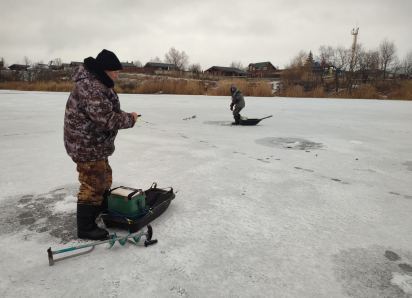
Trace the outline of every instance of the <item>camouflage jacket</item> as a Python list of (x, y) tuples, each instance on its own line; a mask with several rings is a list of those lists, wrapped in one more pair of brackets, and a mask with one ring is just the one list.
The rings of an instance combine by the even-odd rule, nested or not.
[(122, 113), (119, 100), (117, 95), (113, 88), (108, 88), (94, 75), (86, 68), (83, 65), (78, 67), (74, 70), (72, 78), (76, 83), (69, 97), (66, 105), (64, 123), (64, 143), (67, 153), (75, 162), (100, 160), (112, 155), (115, 149), (114, 142), (119, 129), (124, 129), (133, 127), (135, 122), (132, 113)]
[(235, 84), (232, 84), (230, 89), (235, 88), (235, 91), (233, 92), (231, 91), (232, 96), (233, 100), (232, 105), (235, 105), (235, 108), (244, 108), (245, 106), (245, 101), (242, 92), (238, 89), (237, 88)]

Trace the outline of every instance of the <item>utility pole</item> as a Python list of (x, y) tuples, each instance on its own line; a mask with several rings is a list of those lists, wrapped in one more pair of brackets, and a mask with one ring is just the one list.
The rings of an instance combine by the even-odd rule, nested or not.
[(352, 85), (352, 81), (354, 66), (356, 50), (357, 36), (359, 31), (359, 27), (355, 28), (351, 32), (351, 33), (353, 36), (352, 52), (351, 57), (350, 67), (348, 81), (348, 87), (349, 91), (351, 91)]
[(351, 33), (354, 36), (353, 41), (352, 48), (352, 52), (350, 66), (350, 70), (351, 74), (353, 72), (355, 56), (356, 49), (357, 37), (359, 30), (359, 28), (355, 28), (357, 29), (353, 29)]

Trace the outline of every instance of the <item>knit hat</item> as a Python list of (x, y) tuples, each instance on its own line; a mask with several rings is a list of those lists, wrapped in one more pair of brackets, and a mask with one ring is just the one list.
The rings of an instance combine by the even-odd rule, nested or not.
[(122, 70), (122, 66), (119, 60), (116, 55), (112, 52), (105, 49), (103, 49), (97, 56), (95, 60), (95, 62), (100, 68), (104, 70), (111, 71)]

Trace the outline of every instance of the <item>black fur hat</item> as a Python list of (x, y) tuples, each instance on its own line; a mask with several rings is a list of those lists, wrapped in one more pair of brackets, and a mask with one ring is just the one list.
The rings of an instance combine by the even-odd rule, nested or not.
[(112, 52), (105, 49), (103, 49), (97, 56), (95, 60), (95, 63), (103, 70), (111, 71), (122, 70), (122, 66), (119, 60), (116, 55)]

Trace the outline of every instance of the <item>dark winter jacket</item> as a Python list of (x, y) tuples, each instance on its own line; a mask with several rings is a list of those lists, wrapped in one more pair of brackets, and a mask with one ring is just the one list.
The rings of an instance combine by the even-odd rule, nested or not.
[[(245, 101), (242, 92), (239, 90), (237, 88), (235, 84), (232, 84), (230, 90), (232, 95), (233, 101), (234, 106), (235, 104), (235, 108), (244, 108), (245, 106)], [(235, 91), (232, 91), (232, 88), (235, 88)]]
[(66, 106), (64, 122), (64, 143), (67, 153), (75, 162), (100, 160), (112, 155), (115, 149), (114, 142), (119, 129), (124, 129), (133, 127), (135, 122), (132, 113), (122, 113), (119, 100), (117, 94), (114, 89), (107, 86), (111, 80), (105, 73), (100, 75), (103, 79), (83, 65), (76, 68), (73, 73), (72, 78), (76, 83), (68, 99)]

